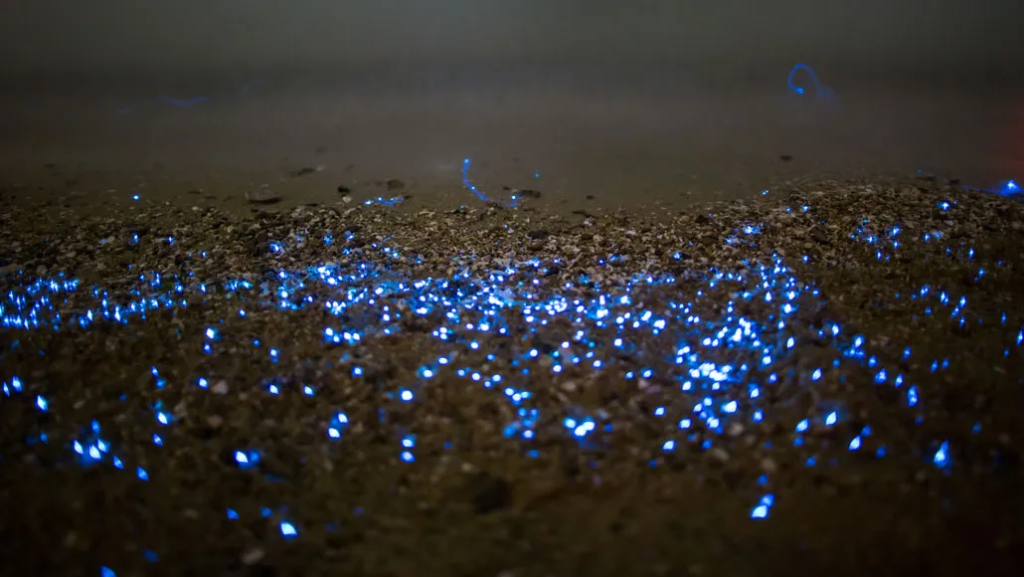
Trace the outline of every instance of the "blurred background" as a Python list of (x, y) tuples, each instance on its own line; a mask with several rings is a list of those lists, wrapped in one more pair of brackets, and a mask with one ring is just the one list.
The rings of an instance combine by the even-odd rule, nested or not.
[(14, 174), (50, 163), (128, 171), (157, 164), (180, 174), (250, 174), (286, 157), (299, 164), (322, 165), (332, 178), (404, 178), (427, 185), (459, 187), (461, 160), (471, 156), (481, 182), (519, 186), (540, 174), (544, 187), (573, 200), (597, 193), (610, 202), (691, 194), (702, 196), (754, 194), (773, 179), (812, 174), (933, 171), (986, 187), (1024, 173), (1024, 2), (1017, 0), (779, 1), (599, 0), (208, 0), (203, 2), (38, 0), (6, 3), (0, 21), (0, 127), (5, 135), (0, 166)]

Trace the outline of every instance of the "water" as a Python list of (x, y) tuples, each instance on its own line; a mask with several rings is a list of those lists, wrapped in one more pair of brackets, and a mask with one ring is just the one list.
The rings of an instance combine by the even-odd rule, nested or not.
[(504, 65), (341, 67), (218, 73), (94, 74), (10, 78), (3, 84), (0, 129), (5, 133), (0, 166), (10, 177), (28, 181), (47, 162), (74, 171), (103, 170), (109, 179), (145, 174), (175, 181), (236, 183), (238, 187), (273, 179), (298, 166), (322, 166), (323, 172), (312, 185), (293, 193), (316, 200), (340, 184), (392, 178), (413, 182), (422, 197), (462, 194), (460, 169), (465, 158), (473, 158), (473, 182), (500, 195), (502, 186), (541, 189), (549, 199), (575, 204), (588, 200), (623, 205), (752, 195), (781, 179), (812, 175), (910, 174), (918, 170), (941, 174), (981, 188), (994, 188), (1000, 180), (1024, 177), (1024, 91), (1009, 85), (986, 85), (924, 72), (913, 77), (889, 71), (870, 73), (815, 67), (823, 91), (802, 71), (792, 78), (805, 92), (799, 95), (786, 84), (791, 65), (772, 66), (718, 68), (660, 64), (621, 66), (508, 66)]

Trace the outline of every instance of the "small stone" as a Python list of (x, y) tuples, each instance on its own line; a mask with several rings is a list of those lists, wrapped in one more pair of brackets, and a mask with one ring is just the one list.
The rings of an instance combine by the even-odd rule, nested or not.
[(246, 551), (242, 554), (240, 559), (243, 565), (250, 566), (260, 562), (265, 556), (265, 552), (260, 548), (253, 548)]
[(268, 189), (257, 189), (259, 190), (251, 191), (246, 193), (246, 200), (252, 204), (276, 204), (282, 200), (282, 196)]
[(728, 461), (730, 458), (729, 454), (723, 449), (719, 447), (713, 447), (708, 453), (712, 458), (723, 463)]
[(472, 502), (474, 510), (479, 516), (510, 507), (513, 498), (511, 485), (504, 479), (483, 472), (476, 480), (477, 488), (473, 495)]
[(220, 395), (224, 395), (229, 392), (229, 388), (227, 383), (225, 380), (221, 380), (211, 387), (211, 392)]
[(733, 438), (738, 437), (744, 432), (744, 428), (742, 424), (738, 422), (733, 422), (729, 424), (726, 432), (728, 436)]

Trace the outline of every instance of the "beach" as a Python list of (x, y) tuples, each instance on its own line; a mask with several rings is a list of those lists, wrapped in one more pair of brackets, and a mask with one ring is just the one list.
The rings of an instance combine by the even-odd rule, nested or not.
[(224, 74), (5, 77), (0, 93), (0, 317), (0, 502), (8, 513), (0, 529), (0, 559), (23, 574), (99, 575), (730, 575), (996, 575), (1020, 570), (1024, 527), (1020, 485), (1022, 348), (1024, 207), (1011, 182), (1024, 174), (1023, 117), (1015, 90), (961, 90), (886, 77), (786, 76), (788, 65), (747, 78), (690, 77), (676, 69), (357, 69)]
[(456, 187), (461, 202), (329, 191), (322, 201), (250, 195), (230, 203), (196, 194), (156, 203), (147, 195), (84, 211), (66, 191), (3, 202), (3, 301), (2, 500), (9, 516), (2, 538), (5, 563), (35, 574), (447, 575), (667, 574), (1005, 574), (1020, 566), (1020, 387), (1024, 312), (1015, 296), (1021, 275), (1022, 205), (1013, 197), (982, 193), (918, 175), (902, 178), (792, 180), (752, 197), (660, 209), (567, 205), (515, 189), (487, 203)]

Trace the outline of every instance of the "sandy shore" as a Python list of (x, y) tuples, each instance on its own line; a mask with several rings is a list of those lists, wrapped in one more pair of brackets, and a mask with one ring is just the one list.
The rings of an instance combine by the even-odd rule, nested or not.
[(396, 185), (376, 203), (373, 191), (325, 192), (323, 199), (221, 199), (203, 192), (167, 200), (110, 193), (119, 201), (91, 210), (71, 193), (77, 183), (4, 191), (0, 240), (2, 310), (0, 500), (8, 514), (0, 532), (3, 560), (24, 574), (100, 574), (423, 575), (917, 575), (1010, 574), (1020, 569), (1024, 531), (1020, 460), (1021, 352), (1024, 209), (1017, 199), (972, 192), (929, 179), (792, 182), (753, 199), (651, 210), (559, 205), (550, 197), (511, 192), (492, 206), (474, 201), (458, 186), (428, 202)]

